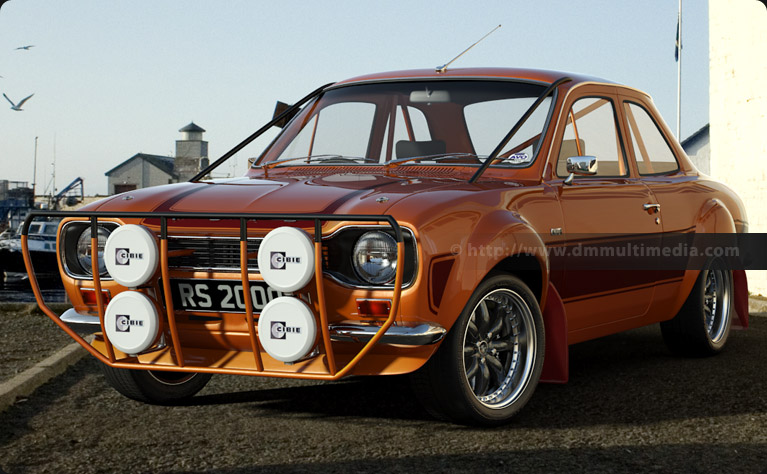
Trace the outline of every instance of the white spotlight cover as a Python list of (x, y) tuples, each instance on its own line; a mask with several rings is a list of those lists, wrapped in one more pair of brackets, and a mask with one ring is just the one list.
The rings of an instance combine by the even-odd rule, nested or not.
[(296, 298), (290, 297), (278, 297), (267, 304), (260, 314), (258, 323), (259, 341), (270, 356), (277, 360), (284, 362), (293, 362), (306, 356), (314, 346), (317, 329), (313, 313), (306, 303)]
[(155, 304), (143, 293), (132, 291), (125, 291), (117, 295), (111, 300), (106, 309), (104, 323), (107, 336), (115, 348), (127, 354), (137, 354), (149, 349), (157, 338), (159, 331), (159, 316)]
[(275, 229), (269, 232), (260, 244), (258, 251), (258, 260), (259, 270), (267, 284), (276, 290), (283, 292), (293, 292), (302, 288), (311, 280), (314, 272), (314, 248), (312, 239), (307, 233), (300, 229), (284, 226)]
[(131, 288), (135, 288), (147, 282), (156, 271), (159, 259), (159, 252), (155, 236), (146, 228), (139, 225), (124, 225), (112, 232), (107, 240), (104, 250), (104, 256), (107, 269), (111, 277), (119, 284)]

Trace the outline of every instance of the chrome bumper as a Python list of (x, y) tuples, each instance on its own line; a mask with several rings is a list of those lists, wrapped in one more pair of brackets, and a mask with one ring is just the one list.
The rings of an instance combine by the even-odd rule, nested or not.
[[(379, 342), (383, 344), (388, 344), (417, 346), (434, 344), (440, 341), (445, 335), (446, 331), (443, 327), (424, 323), (419, 325), (410, 327), (406, 326), (391, 326), (382, 337)], [(329, 328), (332, 341), (361, 342), (367, 342), (375, 335), (379, 328), (378, 326), (364, 325), (349, 323), (344, 323), (340, 324), (331, 324)]]
[[(445, 336), (446, 330), (439, 325), (421, 324), (416, 326), (393, 326), (388, 329), (379, 342), (385, 344), (416, 346), (435, 344)], [(363, 343), (369, 341), (380, 328), (376, 326), (355, 324), (351, 322), (347, 322), (340, 324), (333, 324), (329, 326), (331, 340), (342, 342), (354, 342)], [(78, 313), (71, 307), (61, 315), (60, 319), (74, 330), (81, 331), (95, 331), (100, 330), (100, 322), (97, 316)]]
[(78, 313), (72, 308), (67, 310), (60, 316), (60, 320), (65, 323), (74, 330), (80, 332), (93, 332), (100, 331), (100, 322), (98, 317), (90, 315)]

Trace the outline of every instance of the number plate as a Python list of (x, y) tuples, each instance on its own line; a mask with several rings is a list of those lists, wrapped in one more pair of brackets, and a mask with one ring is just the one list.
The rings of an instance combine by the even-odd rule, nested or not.
[[(245, 313), (245, 304), (242, 283), (234, 280), (221, 280), (175, 279), (170, 281), (174, 309), (201, 312), (222, 312)], [(260, 313), (267, 303), (284, 294), (268, 286), (265, 282), (259, 281), (250, 282), (250, 290), (254, 313)]]

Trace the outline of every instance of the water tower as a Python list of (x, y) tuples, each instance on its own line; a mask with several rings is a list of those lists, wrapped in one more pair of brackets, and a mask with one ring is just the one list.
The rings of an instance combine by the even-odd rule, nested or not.
[(176, 148), (174, 170), (178, 177), (179, 181), (187, 181), (207, 165), (208, 159), (208, 142), (203, 140), (203, 134), (206, 130), (192, 122), (179, 130), (182, 134), (181, 140), (176, 140)]

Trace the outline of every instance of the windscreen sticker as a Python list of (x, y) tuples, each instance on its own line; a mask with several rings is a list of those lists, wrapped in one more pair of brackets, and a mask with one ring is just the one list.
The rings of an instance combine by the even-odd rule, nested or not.
[(514, 164), (528, 163), (531, 161), (529, 155), (526, 153), (516, 153), (511, 155), (506, 159), (511, 163)]

